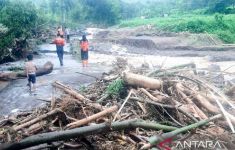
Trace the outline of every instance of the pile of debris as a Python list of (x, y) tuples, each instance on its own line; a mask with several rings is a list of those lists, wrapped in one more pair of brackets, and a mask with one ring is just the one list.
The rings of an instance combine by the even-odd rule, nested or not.
[(159, 70), (151, 72), (140, 71), (131, 69), (127, 72), (123, 65), (117, 64), (114, 70), (109, 73), (104, 74), (103, 78), (83, 89), (76, 90), (59, 82), (53, 83), (55, 93), (59, 91), (64, 93), (58, 97), (55, 94), (45, 107), (36, 109), (29, 112), (23, 112), (7, 118), (3, 118), (0, 122), (0, 139), (2, 144), (0, 149), (21, 149), (25, 148), (42, 149), (50, 148), (71, 149), (133, 149), (168, 148), (183, 149), (184, 145), (176, 143), (180, 141), (214, 141), (214, 143), (197, 143), (194, 148), (204, 149), (209, 147), (213, 149), (220, 148), (226, 148), (230, 149), (235, 148), (233, 137), (235, 120), (234, 113), (235, 105), (219, 90), (196, 75), (197, 71), (194, 64), (188, 64), (170, 68), (166, 70)]

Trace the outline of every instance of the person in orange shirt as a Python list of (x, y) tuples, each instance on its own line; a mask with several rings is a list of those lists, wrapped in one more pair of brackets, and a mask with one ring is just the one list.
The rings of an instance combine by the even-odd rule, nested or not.
[(56, 39), (50, 44), (56, 44), (56, 49), (57, 55), (59, 59), (61, 67), (62, 65), (63, 67), (63, 59), (64, 49), (65, 41), (63, 37), (63, 35), (57, 34), (57, 35)]
[(83, 67), (87, 67), (88, 65), (88, 52), (89, 46), (88, 41), (85, 34), (84, 36), (83, 34), (82, 39), (80, 42), (81, 54), (81, 56)]

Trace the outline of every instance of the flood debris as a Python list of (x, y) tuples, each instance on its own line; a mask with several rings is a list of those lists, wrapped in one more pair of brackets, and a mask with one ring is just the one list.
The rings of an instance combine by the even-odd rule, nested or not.
[[(11, 115), (0, 120), (0, 149), (4, 149), (45, 148), (76, 149), (139, 149), (162, 148), (166, 146), (172, 148), (178, 148), (176, 142), (189, 141), (212, 141), (218, 144), (216, 148), (235, 148), (234, 139), (234, 131), (235, 119), (234, 102), (229, 99), (222, 91), (198, 76), (196, 65), (191, 63), (170, 68), (146, 71), (135, 69), (124, 64), (120, 65), (117, 61), (112, 71), (104, 74), (102, 78), (82, 89), (78, 90), (68, 86), (58, 81), (54, 82), (52, 86), (61, 93), (53, 96), (46, 106), (27, 112)], [(209, 148), (201, 145), (196, 148), (204, 149)]]

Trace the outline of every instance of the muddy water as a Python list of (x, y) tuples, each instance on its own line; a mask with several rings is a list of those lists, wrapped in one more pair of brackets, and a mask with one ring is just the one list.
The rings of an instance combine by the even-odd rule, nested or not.
[(197, 69), (198, 68), (204, 69), (209, 67), (208, 66), (212, 64), (216, 64), (220, 66), (222, 70), (226, 70), (226, 72), (231, 73), (235, 73), (235, 61), (226, 61), (214, 62), (209, 59), (211, 59), (209, 55), (208, 55), (204, 57), (178, 57), (161, 55), (153, 54), (147, 54), (149, 53), (143, 54), (139, 54), (129, 53), (127, 48), (123, 46), (113, 44), (111, 48), (107, 50), (111, 53), (107, 54), (102, 54), (102, 53), (95, 55), (91, 55), (91, 61), (98, 62), (111, 65), (113, 60), (118, 56), (121, 57), (128, 59), (128, 62), (132, 65), (136, 67), (140, 67), (143, 64), (148, 64), (150, 69), (153, 69), (159, 66), (162, 68), (166, 68), (174, 66), (188, 63), (193, 62), (197, 65)]
[[(229, 80), (235, 78), (234, 74), (235, 72), (235, 61), (231, 61), (211, 62), (209, 57), (175, 57), (171, 55), (169, 56), (161, 56), (161, 54), (139, 54), (129, 53), (127, 48), (119, 45), (113, 44), (109, 49), (102, 48), (109, 53), (103, 53), (100, 51), (96, 51), (96, 46), (93, 51), (89, 51), (89, 67), (85, 69), (81, 67), (81, 63), (74, 58), (73, 56), (69, 54), (65, 55), (64, 61), (64, 66), (60, 67), (58, 59), (55, 53), (55, 46), (48, 44), (44, 44), (40, 46), (40, 51), (49, 52), (51, 53), (43, 53), (34, 60), (37, 65), (42, 65), (48, 60), (52, 61), (54, 65), (54, 69), (52, 73), (47, 75), (43, 76), (37, 78), (37, 92), (33, 94), (30, 94), (26, 85), (27, 83), (26, 79), (22, 79), (14, 81), (8, 86), (4, 90), (0, 91), (0, 115), (6, 115), (15, 112), (23, 110), (27, 110), (44, 105), (45, 103), (37, 99), (45, 99), (50, 100), (53, 95), (58, 95), (60, 91), (53, 92), (53, 89), (51, 85), (54, 81), (60, 81), (73, 87), (79, 90), (80, 87), (96, 80), (94, 78), (86, 76), (77, 73), (75, 72), (80, 72), (88, 74), (96, 77), (100, 77), (103, 72), (106, 72), (112, 68), (112, 64), (116, 57), (122, 57), (128, 59), (129, 64), (135, 67), (139, 67), (143, 64), (148, 64), (150, 71), (159, 67), (166, 68), (182, 64), (193, 62), (197, 65), (197, 68), (206, 68), (212, 64), (216, 64), (220, 66), (221, 70), (225, 70), (229, 73), (233, 73), (233, 75), (225, 76)], [(24, 65), (23, 60), (18, 62), (12, 63), (10, 65), (15, 66)], [(1, 65), (0, 70), (5, 70), (10, 66), (8, 65)], [(66, 52), (70, 52), (70, 48), (68, 45), (64, 48)], [(89, 29), (90, 32), (95, 32), (95, 29)], [(92, 35), (87, 38), (92, 39), (92, 38)], [(92, 45), (92, 40), (91, 40), (90, 44)]]
[[(54, 64), (54, 69), (52, 73), (37, 78), (37, 91), (33, 93), (29, 93), (27, 85), (26, 87), (27, 81), (26, 79), (21, 79), (13, 81), (4, 89), (0, 93), (0, 115), (7, 115), (11, 113), (27, 110), (37, 107), (43, 106), (46, 103), (38, 99), (50, 100), (53, 95), (58, 95), (61, 93), (58, 91), (55, 93), (51, 84), (55, 81), (59, 81), (67, 85), (69, 85), (79, 90), (83, 86), (90, 83), (94, 82), (96, 80), (94, 77), (99, 78), (103, 72), (107, 72), (110, 68), (109, 66), (105, 66), (101, 64), (98, 64), (93, 61), (90, 63), (88, 68), (83, 68), (80, 62), (76, 60), (73, 56), (68, 54), (64, 56), (64, 66), (60, 67), (58, 59), (56, 53), (49, 53), (44, 53), (39, 56), (35, 57), (35, 64), (39, 66), (44, 64), (45, 62), (50, 61)], [(6, 70), (10, 66), (15, 66), (24, 65), (23, 61), (16, 62), (5, 65), (1, 65), (0, 68), (2, 70)], [(55, 46), (46, 44), (40, 46), (41, 51), (46, 50), (47, 52), (51, 51), (55, 51)], [(95, 77), (85, 76), (78, 73), (77, 72), (88, 74)], [(69, 46), (65, 47), (65, 51), (69, 52)]]

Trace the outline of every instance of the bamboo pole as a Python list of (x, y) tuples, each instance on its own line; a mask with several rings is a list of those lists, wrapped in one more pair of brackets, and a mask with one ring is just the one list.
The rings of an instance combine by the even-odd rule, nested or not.
[(132, 93), (132, 91), (131, 89), (128, 95), (122, 105), (118, 111), (115, 115), (113, 121), (114, 122), (121, 111), (125, 105), (126, 103), (129, 99)]
[(66, 140), (79, 137), (82, 136), (86, 136), (94, 134), (107, 133), (107, 132), (124, 130), (127, 129), (134, 129), (140, 127), (144, 129), (161, 130), (171, 131), (174, 130), (179, 129), (174, 127), (158, 124), (153, 122), (149, 122), (137, 119), (131, 119), (133, 120), (128, 120), (120, 122), (114, 122), (110, 125), (107, 125), (107, 123), (98, 124), (94, 125), (77, 128), (69, 130), (52, 132), (39, 134), (28, 137), (24, 139), (19, 142), (8, 144), (4, 144), (0, 145), (0, 149), (3, 150), (11, 150), (27, 148), (41, 144), (50, 142)]
[(69, 124), (66, 126), (66, 129), (70, 129), (84, 125), (90, 123), (90, 122), (95, 120), (101, 117), (108, 115), (113, 112), (117, 111), (118, 107), (119, 106), (112, 106), (112, 107), (105, 109), (102, 111), (98, 113), (83, 119), (77, 121)]
[(144, 149), (148, 149), (160, 142), (168, 138), (170, 138), (174, 137), (179, 134), (185, 132), (199, 127), (207, 124), (212, 121), (216, 120), (222, 117), (223, 116), (222, 114), (218, 114), (218, 115), (212, 117), (198, 122), (178, 129), (171, 132), (165, 133), (162, 135), (161, 136), (155, 135), (149, 138), (149, 143), (144, 145), (141, 149), (143, 150)]

